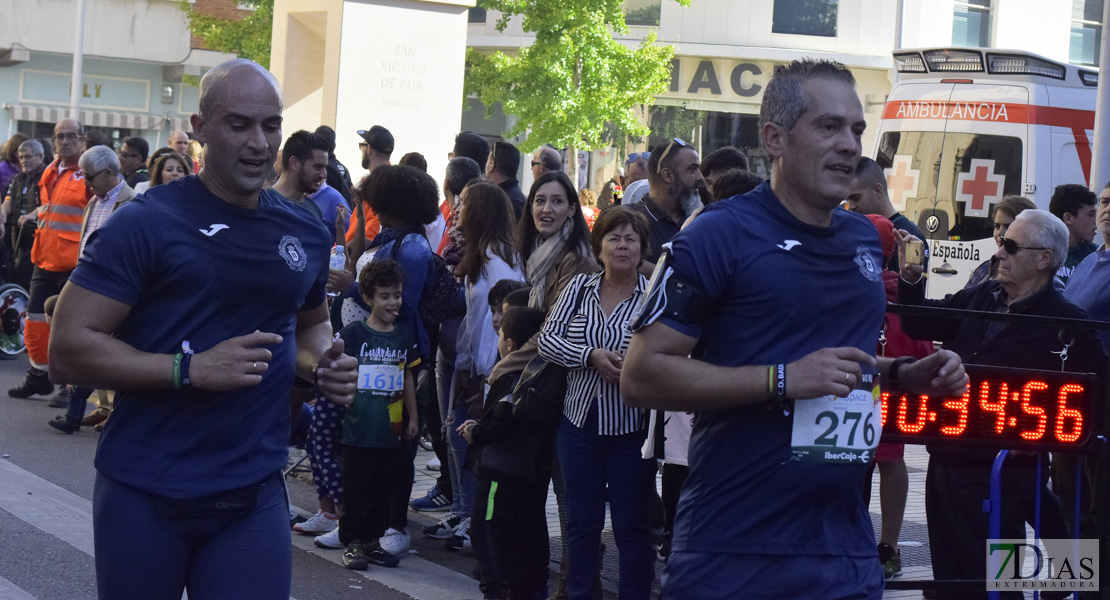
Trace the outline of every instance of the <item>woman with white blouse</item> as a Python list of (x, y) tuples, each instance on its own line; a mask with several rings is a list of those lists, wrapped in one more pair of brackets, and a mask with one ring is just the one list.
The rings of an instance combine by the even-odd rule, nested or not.
[[(464, 467), (467, 442), (455, 429), (469, 418), (476, 418), (482, 414), (484, 380), (490, 373), (496, 361), (498, 335), (492, 325), (492, 313), (487, 299), (489, 287), (504, 279), (523, 281), (524, 277), (513, 243), (513, 213), (510, 199), (500, 187), (487, 181), (478, 181), (467, 186), (462, 192), (459, 228), (466, 242), (465, 253), (455, 272), (465, 280), (466, 314), (458, 330), (454, 380), (446, 425), (453, 491), (452, 510), (437, 527), (444, 532), (453, 525), (452, 547), (457, 549), (469, 539), (469, 519), (473, 505), (475, 475)], [(429, 537), (441, 537), (434, 530)]]
[(647, 507), (653, 491), (655, 462), (641, 458), (640, 450), (647, 434), (646, 412), (626, 405), (622, 400), (619, 385), (623, 357), (631, 337), (628, 325), (646, 290), (647, 280), (637, 272), (650, 237), (645, 217), (628, 207), (614, 206), (601, 212), (592, 231), (592, 245), (604, 272), (592, 275), (578, 275), (565, 287), (551, 311), (538, 340), (540, 355), (549, 361), (568, 367), (568, 390), (558, 434), (557, 449), (566, 491), (569, 565), (566, 588), (568, 599), (590, 598), (599, 566), (599, 546), (608, 498), (614, 535), (619, 553), (619, 596), (624, 600), (648, 599), (654, 574), (654, 559)]

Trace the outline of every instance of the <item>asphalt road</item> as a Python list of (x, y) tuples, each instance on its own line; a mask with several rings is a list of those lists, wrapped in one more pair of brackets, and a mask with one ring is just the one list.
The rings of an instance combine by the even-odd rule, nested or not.
[[(72, 435), (64, 435), (47, 426), (48, 421), (65, 410), (48, 408), (46, 398), (20, 399), (6, 397), (6, 390), (19, 384), (27, 365), (25, 355), (11, 361), (0, 361), (0, 600), (76, 600), (97, 598), (92, 542), (91, 505), (94, 478), (93, 459), (99, 434), (86, 427)], [(410, 531), (415, 552), (403, 558), (399, 569), (372, 567), (366, 572), (349, 571), (340, 564), (340, 551), (315, 549), (309, 536), (291, 535), (293, 558), (292, 598), (303, 600), (481, 598), (476, 581), (469, 577), (476, 560), (442, 548), (442, 542), (424, 539), (419, 530), (436, 519), (410, 512)], [(316, 494), (304, 478), (288, 477), (291, 503), (306, 513), (316, 511)], [(416, 463), (421, 468), (429, 457), (420, 456)], [(136, 597), (141, 597), (141, 582), (136, 582)]]

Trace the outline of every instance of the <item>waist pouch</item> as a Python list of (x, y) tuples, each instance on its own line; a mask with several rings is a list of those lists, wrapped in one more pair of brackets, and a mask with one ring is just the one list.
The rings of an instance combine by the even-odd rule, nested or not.
[(261, 491), (268, 485), (276, 485), (280, 472), (254, 484), (198, 498), (184, 499), (176, 499), (153, 495), (153, 505), (159, 514), (166, 517), (205, 516), (231, 516), (248, 514), (256, 508)]

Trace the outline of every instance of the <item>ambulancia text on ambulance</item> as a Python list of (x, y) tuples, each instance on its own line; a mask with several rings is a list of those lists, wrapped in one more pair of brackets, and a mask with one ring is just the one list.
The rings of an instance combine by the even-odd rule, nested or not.
[(885, 104), (874, 151), (875, 160), (884, 168), (893, 205), (917, 224), (926, 235), (930, 254), (928, 296), (935, 299), (963, 288), (973, 270), (998, 250), (993, 237), (993, 205), (1007, 195), (1022, 195), (1046, 211), (1055, 186), (1066, 183), (1089, 184), (1098, 72), (1057, 62), (1027, 52), (976, 48), (905, 49), (893, 52), (899, 79)]

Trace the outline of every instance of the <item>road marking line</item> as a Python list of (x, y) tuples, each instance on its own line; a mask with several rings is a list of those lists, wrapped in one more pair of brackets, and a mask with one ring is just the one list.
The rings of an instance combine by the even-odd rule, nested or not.
[(0, 598), (7, 600), (36, 600), (36, 598), (23, 590), (10, 581), (0, 576)]
[(69, 544), (91, 556), (94, 552), (91, 501), (81, 497), (25, 470), (6, 460), (0, 460), (0, 506), (25, 522)]

